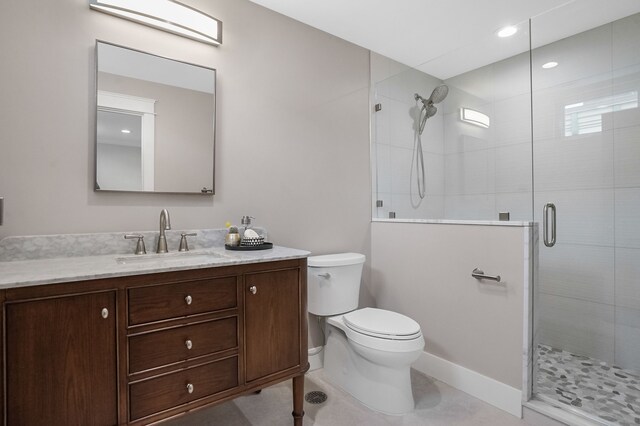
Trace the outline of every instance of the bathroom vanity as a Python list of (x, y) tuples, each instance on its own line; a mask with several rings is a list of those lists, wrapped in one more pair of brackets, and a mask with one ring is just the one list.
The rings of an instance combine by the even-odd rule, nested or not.
[[(162, 265), (162, 259), (145, 263), (117, 263), (113, 256), (0, 262), (0, 294), (3, 309), (4, 381), (3, 412), (5, 424), (40, 425), (138, 425), (154, 423), (253, 392), (288, 379), (293, 379), (293, 425), (302, 425), (304, 374), (307, 369), (306, 252), (277, 247), (269, 254), (227, 253), (195, 260)], [(19, 276), (19, 270), (24, 270), (22, 281), (6, 277)], [(68, 270), (78, 271), (70, 277)]]

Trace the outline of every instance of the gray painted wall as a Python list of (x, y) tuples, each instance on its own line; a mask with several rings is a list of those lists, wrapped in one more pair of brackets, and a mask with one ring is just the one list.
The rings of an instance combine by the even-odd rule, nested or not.
[[(216, 48), (90, 10), (85, 0), (46, 2), (29, 0), (3, 2), (0, 6), (0, 37), (4, 60), (0, 63), (0, 94), (0, 127), (3, 131), (0, 161), (0, 194), (5, 197), (5, 219), (0, 236), (103, 231), (156, 230), (160, 208), (169, 208), (174, 228), (222, 227), (227, 220), (237, 222), (244, 213), (257, 217), (256, 224), (267, 227), (274, 243), (307, 249), (319, 253), (347, 250), (367, 251), (369, 236), (369, 166), (368, 103), (369, 51), (243, 0), (189, 1), (191, 5), (224, 21), (224, 45)], [(218, 69), (216, 193), (215, 197), (102, 193), (93, 192), (94, 154), (94, 40), (99, 39)]]
[[(188, 4), (224, 21), (224, 44), (217, 48), (90, 10), (85, 0), (62, 0), (51, 2), (28, 0), (0, 2), (0, 40), (3, 59), (0, 63), (0, 128), (2, 132), (0, 156), (0, 196), (5, 196), (5, 217), (0, 236), (110, 231), (157, 230), (160, 209), (168, 208), (174, 229), (223, 228), (225, 221), (239, 222), (241, 215), (255, 215), (257, 224), (269, 229), (271, 242), (281, 245), (309, 250), (316, 254), (344, 251), (370, 252), (370, 184), (368, 111), (369, 51), (243, 0), (190, 0)], [(93, 192), (94, 169), (95, 39), (217, 69), (216, 196), (103, 193)], [(317, 333), (312, 332), (310, 346), (319, 344)]]
[[(409, 316), (419, 323), (426, 342), (425, 351), (516, 388), (522, 390), (522, 374), (525, 252), (525, 227), (403, 223), (372, 223), (371, 292), (379, 308), (393, 310)], [(501, 285), (490, 281), (478, 281), (470, 276), (476, 266), (489, 275), (501, 275)]]

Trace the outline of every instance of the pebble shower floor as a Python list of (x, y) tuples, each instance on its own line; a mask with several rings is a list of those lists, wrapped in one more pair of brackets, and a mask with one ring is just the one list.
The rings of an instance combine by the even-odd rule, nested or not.
[(629, 426), (640, 425), (640, 374), (591, 358), (574, 354), (544, 345), (538, 345), (538, 368), (536, 393), (553, 399), (567, 405), (581, 410), (591, 415), (616, 425)]

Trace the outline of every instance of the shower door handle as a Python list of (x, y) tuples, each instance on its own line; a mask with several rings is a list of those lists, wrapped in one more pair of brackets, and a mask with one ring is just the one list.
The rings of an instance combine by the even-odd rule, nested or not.
[[(552, 203), (546, 203), (543, 209), (543, 240), (546, 247), (553, 247), (556, 242), (556, 206)], [(551, 210), (551, 214), (552, 218), (551, 223), (551, 228), (549, 225), (549, 210)], [(548, 235), (550, 229), (551, 234), (551, 238), (549, 240)]]

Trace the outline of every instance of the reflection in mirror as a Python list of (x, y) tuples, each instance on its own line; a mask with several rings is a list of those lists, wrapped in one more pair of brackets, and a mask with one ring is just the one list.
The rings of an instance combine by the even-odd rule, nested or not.
[(105, 191), (134, 191), (176, 193), (197, 193), (212, 194), (214, 186), (215, 83), (216, 70), (193, 65), (97, 41), (96, 45), (97, 57), (96, 178), (95, 189)]

